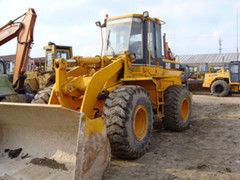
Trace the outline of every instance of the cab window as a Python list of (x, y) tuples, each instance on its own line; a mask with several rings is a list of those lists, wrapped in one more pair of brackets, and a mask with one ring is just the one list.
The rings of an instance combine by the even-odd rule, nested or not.
[(57, 58), (61, 58), (68, 59), (68, 53), (63, 51), (58, 51), (57, 54)]
[[(150, 53), (151, 65), (156, 65), (156, 54), (155, 56), (156, 51), (154, 50), (156, 50), (155, 45), (155, 24), (151, 21), (149, 21), (150, 25), (150, 35), (148, 32), (147, 36), (148, 42), (147, 40), (148, 44), (147, 42), (147, 49), (149, 53), (149, 47), (150, 49)], [(150, 48), (149, 46), (150, 43)]]
[(47, 64), (46, 65), (47, 67), (51, 67), (52, 53), (47, 53), (46, 58), (47, 58), (46, 62)]
[(231, 73), (236, 73), (237, 75), (238, 71), (238, 67), (240, 66), (236, 65), (232, 65), (231, 68)]
[(156, 23), (155, 25), (156, 33), (156, 54), (157, 58), (161, 58), (162, 56), (162, 51), (161, 36), (161, 25)]
[(143, 28), (142, 21), (139, 19), (135, 18), (132, 24), (130, 39), (129, 44), (129, 52), (131, 53), (135, 53), (136, 57), (136, 59), (142, 59), (143, 57), (142, 38), (143, 40), (142, 36), (143, 32)]

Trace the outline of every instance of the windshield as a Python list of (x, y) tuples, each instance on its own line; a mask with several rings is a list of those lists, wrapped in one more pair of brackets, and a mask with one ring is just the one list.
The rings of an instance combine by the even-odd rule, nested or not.
[(137, 58), (137, 59), (142, 57), (142, 23), (141, 19), (132, 17), (128, 18), (120, 19), (109, 21), (108, 20), (106, 34), (105, 55), (118, 55), (123, 54), (124, 51), (129, 50), (131, 54), (132, 53), (135, 53)]
[(199, 68), (198, 71), (201, 72), (208, 72), (208, 64), (206, 63), (202, 64), (199, 64), (198, 67)]
[(233, 73), (237, 73), (238, 75), (238, 65), (232, 65), (231, 68), (231, 72)]
[(57, 51), (57, 58), (61, 58), (68, 59), (68, 53), (63, 51)]

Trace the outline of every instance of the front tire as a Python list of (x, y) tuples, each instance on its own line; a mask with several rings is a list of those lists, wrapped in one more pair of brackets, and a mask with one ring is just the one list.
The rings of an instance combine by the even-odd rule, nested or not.
[(163, 124), (166, 129), (176, 131), (182, 131), (187, 129), (189, 125), (191, 115), (192, 105), (190, 94), (190, 92), (184, 87), (180, 85), (172, 85), (167, 88), (164, 94), (164, 99), (165, 103), (164, 108), (164, 115)]
[(108, 137), (110, 141), (112, 152), (112, 154), (120, 158), (129, 159), (136, 159), (140, 157), (145, 154), (150, 144), (150, 140), (153, 127), (153, 110), (151, 101), (147, 92), (145, 89), (139, 86), (120, 86), (111, 92), (109, 96), (106, 100), (105, 105), (103, 109), (103, 117), (106, 123)]
[(46, 87), (43, 89), (38, 91), (34, 98), (31, 102), (33, 104), (48, 104), (48, 103), (51, 93), (53, 86), (53, 85)]
[(222, 80), (216, 80), (211, 86), (211, 92), (214, 96), (221, 97), (225, 97), (229, 95), (229, 90), (230, 92), (229, 86), (226, 81)]

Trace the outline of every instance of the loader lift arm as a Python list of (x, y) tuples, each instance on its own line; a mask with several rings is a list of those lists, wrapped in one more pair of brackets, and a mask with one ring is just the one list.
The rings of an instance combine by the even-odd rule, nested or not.
[[(17, 48), (16, 53), (14, 70), (13, 79), (13, 85), (18, 89), (22, 89), (23, 87), (24, 82), (25, 78), (24, 77), (24, 73), (26, 72), (26, 68), (28, 59), (28, 57), (33, 41), (33, 34), (36, 18), (37, 16), (35, 10), (31, 8), (29, 8), (27, 12), (13, 20), (9, 21), (5, 26), (0, 27), (0, 46), (6, 43), (16, 37), (17, 37)], [(23, 17), (24, 17), (21, 23), (16, 21)]]

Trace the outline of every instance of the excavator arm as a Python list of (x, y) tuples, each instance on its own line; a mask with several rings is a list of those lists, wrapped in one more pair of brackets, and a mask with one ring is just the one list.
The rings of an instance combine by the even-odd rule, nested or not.
[[(14, 86), (18, 89), (22, 89), (24, 82), (24, 73), (25, 73), (30, 49), (33, 42), (33, 34), (36, 18), (37, 16), (34, 9), (30, 8), (26, 13), (11, 21), (10, 21), (5, 25), (0, 28), (0, 46), (6, 43), (16, 37), (17, 37), (17, 46), (15, 62), (13, 78), (13, 82)], [(24, 17), (21, 23), (16, 21), (23, 17)]]
[(164, 50), (164, 57), (169, 60), (175, 61), (175, 58), (171, 50), (168, 45), (168, 42), (166, 42), (166, 36), (165, 32), (163, 36)]

